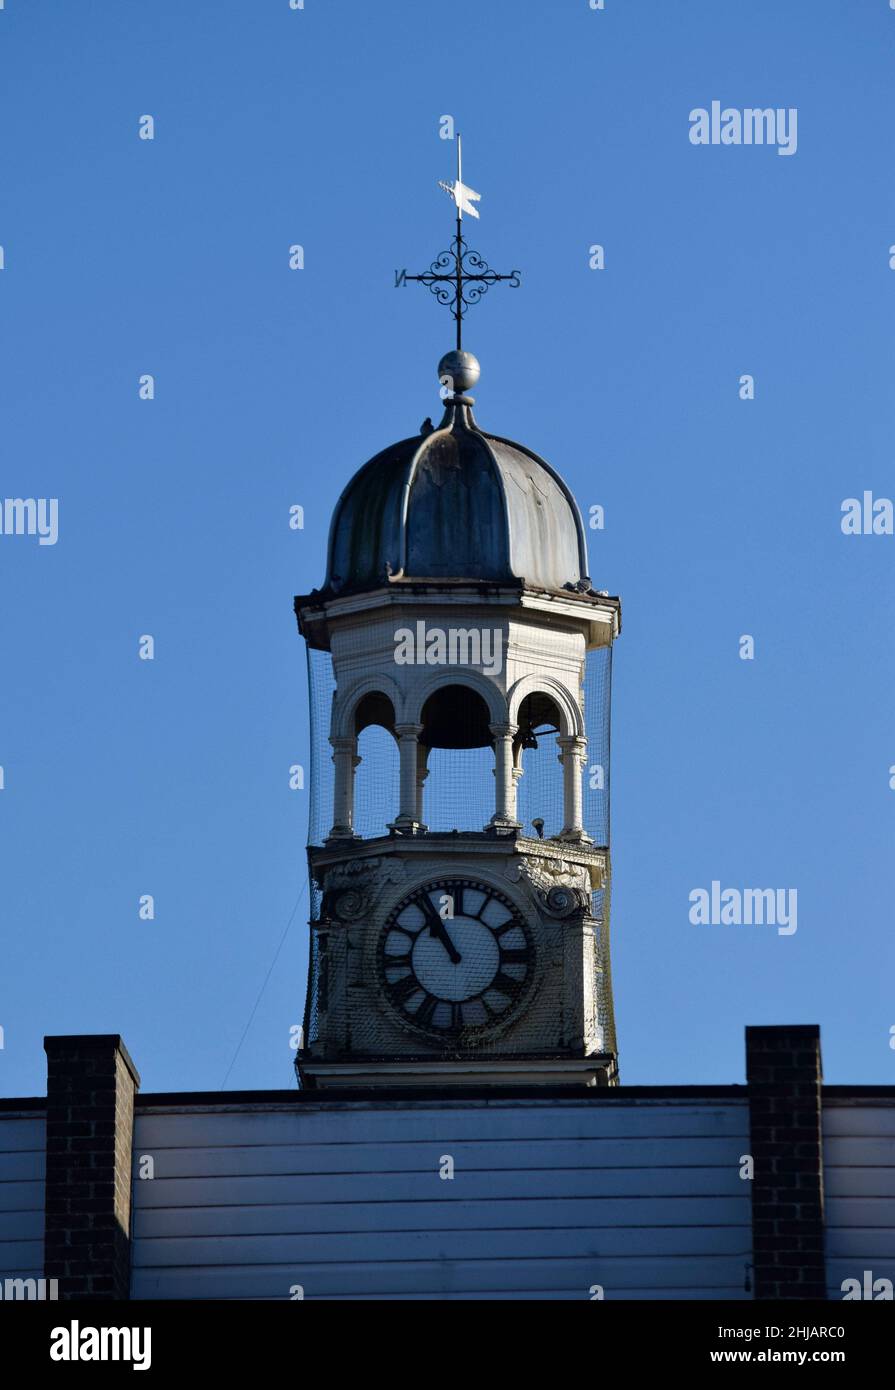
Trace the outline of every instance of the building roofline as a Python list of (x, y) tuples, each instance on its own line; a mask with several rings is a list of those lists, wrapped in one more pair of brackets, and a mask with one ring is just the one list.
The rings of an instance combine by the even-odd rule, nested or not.
[(824, 1101), (880, 1099), (895, 1103), (895, 1084), (822, 1085), (822, 1097)]
[[(714, 1101), (748, 1099), (749, 1088), (746, 1084), (672, 1085), (658, 1086), (577, 1087), (573, 1086), (533, 1087), (459, 1087), (450, 1089), (360, 1088), (335, 1092), (310, 1089), (157, 1092), (137, 1093), (135, 1100), (137, 1109), (179, 1106), (209, 1107), (253, 1105), (264, 1106), (338, 1105), (344, 1103), (451, 1103), (460, 1101), (571, 1100), (610, 1104), (646, 1100)], [(874, 1099), (895, 1104), (895, 1085), (880, 1084), (826, 1085), (822, 1087), (822, 1100), (836, 1102), (860, 1102)], [(0, 1113), (46, 1111), (47, 1101), (45, 1096), (0, 1097)]]
[(695, 1085), (594, 1087), (557, 1085), (553, 1086), (505, 1087), (492, 1086), (436, 1088), (378, 1087), (331, 1090), (321, 1089), (291, 1090), (213, 1091), (143, 1093), (136, 1097), (137, 1109), (180, 1105), (205, 1106), (273, 1105), (298, 1106), (338, 1106), (344, 1103), (356, 1103), (447, 1104), (466, 1101), (588, 1101), (596, 1104), (651, 1100), (746, 1100), (748, 1088), (744, 1085)]

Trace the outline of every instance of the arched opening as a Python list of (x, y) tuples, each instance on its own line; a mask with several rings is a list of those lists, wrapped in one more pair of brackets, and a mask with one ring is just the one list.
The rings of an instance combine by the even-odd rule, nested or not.
[(364, 695), (356, 706), (354, 714), (354, 729), (357, 737), (365, 729), (373, 725), (379, 726), (389, 731), (394, 738), (395, 722), (395, 712), (390, 698), (379, 691), (371, 691)]
[(562, 731), (562, 717), (556, 702), (547, 694), (536, 690), (525, 697), (520, 704), (517, 718), (518, 728), (513, 740), (514, 773), (517, 783), (517, 814), (526, 836), (550, 838), (560, 835), (566, 824), (563, 771), (559, 761), (560, 751), (557, 740)]
[(399, 797), (399, 756), (395, 730), (395, 714), (390, 698), (375, 690), (363, 696), (354, 712), (354, 733), (356, 741), (353, 798), (353, 832), (364, 838), (388, 835), (388, 825), (397, 813)]
[(421, 805), (420, 818), (432, 831), (479, 830), (489, 821), (494, 809), (494, 737), (490, 729), (491, 715), (486, 701), (478, 692), (463, 683), (439, 686), (423, 704), (419, 740)]

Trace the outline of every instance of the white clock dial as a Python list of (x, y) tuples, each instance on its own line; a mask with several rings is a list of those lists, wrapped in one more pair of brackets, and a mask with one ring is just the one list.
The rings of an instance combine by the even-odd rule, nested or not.
[(514, 1008), (528, 987), (533, 965), (533, 948), (523, 918), (501, 893), (475, 881), (446, 879), (421, 887), (404, 900), (387, 921), (381, 941), (380, 968), (383, 987), (391, 1004), (417, 1026), (446, 1035), (454, 1035), (495, 1022)]

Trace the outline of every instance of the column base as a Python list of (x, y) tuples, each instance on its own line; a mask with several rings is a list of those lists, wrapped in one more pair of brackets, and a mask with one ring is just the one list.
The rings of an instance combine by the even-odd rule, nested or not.
[(492, 817), (484, 828), (485, 833), (489, 833), (505, 835), (515, 834), (521, 831), (522, 827), (521, 822), (505, 818)]
[(394, 822), (387, 823), (387, 827), (390, 832), (396, 835), (415, 835), (425, 831), (429, 828), (422, 823), (409, 817), (402, 817), (398, 816)]

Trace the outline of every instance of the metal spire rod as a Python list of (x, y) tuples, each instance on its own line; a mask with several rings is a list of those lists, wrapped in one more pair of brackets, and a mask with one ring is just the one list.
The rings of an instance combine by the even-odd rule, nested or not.
[(521, 282), (521, 272), (514, 269), (509, 275), (495, 272), (478, 253), (470, 249), (463, 236), (462, 227), (463, 212), (478, 219), (479, 213), (474, 205), (482, 196), (462, 182), (462, 141), (457, 132), (457, 178), (452, 185), (439, 180), (439, 186), (450, 195), (456, 206), (456, 231), (450, 249), (440, 252), (425, 273), (410, 276), (406, 270), (396, 271), (395, 288), (412, 281), (425, 284), (441, 304), (450, 307), (456, 324), (456, 351), (462, 351), (462, 324), (466, 310), (481, 298), (493, 284), (504, 281), (512, 288), (518, 288)]
[[(462, 198), (455, 197), (457, 211), (456, 219), (455, 249), (457, 282), (455, 303), (459, 308), (459, 312), (455, 312), (456, 328), (456, 349), (459, 353), (462, 349), (462, 300), (463, 296), (462, 257), (459, 253), (462, 241)], [(462, 188), (462, 141), (459, 131), (457, 137), (457, 187)]]

